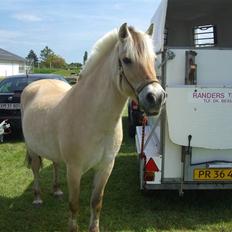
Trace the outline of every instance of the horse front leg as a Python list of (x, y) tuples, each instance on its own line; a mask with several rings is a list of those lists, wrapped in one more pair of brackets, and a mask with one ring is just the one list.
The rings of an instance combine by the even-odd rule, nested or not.
[(63, 195), (63, 193), (60, 188), (59, 178), (59, 174), (58, 170), (59, 168), (59, 164), (55, 162), (53, 162), (53, 195), (59, 197)]
[(69, 232), (76, 232), (78, 231), (77, 218), (79, 211), (79, 205), (80, 185), (81, 175), (80, 170), (77, 166), (73, 165), (67, 165), (67, 179), (69, 191), (69, 208), (70, 212), (69, 219)]
[(94, 185), (92, 194), (91, 199), (91, 206), (90, 204), (91, 210), (91, 214), (89, 231), (92, 232), (99, 232), (99, 223), (100, 213), (102, 206), (104, 191), (106, 185), (113, 168), (114, 164), (114, 158), (112, 161), (104, 163), (104, 161), (101, 165), (97, 170), (94, 177)]

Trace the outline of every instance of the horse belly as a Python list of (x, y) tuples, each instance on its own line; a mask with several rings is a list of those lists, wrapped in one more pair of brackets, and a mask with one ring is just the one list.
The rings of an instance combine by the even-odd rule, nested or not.
[(45, 158), (49, 159), (53, 161), (60, 161), (61, 158), (59, 153), (59, 146), (55, 135), (55, 131), (53, 126), (51, 125), (51, 121), (47, 116), (46, 112), (43, 112), (42, 110), (35, 112), (32, 111), (27, 113), (23, 119), (23, 131), (25, 140), (27, 147), (37, 154)]

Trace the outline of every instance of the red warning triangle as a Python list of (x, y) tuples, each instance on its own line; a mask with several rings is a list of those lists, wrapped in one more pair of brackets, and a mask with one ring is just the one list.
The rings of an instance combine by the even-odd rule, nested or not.
[(159, 170), (159, 169), (156, 164), (154, 160), (151, 158), (150, 158), (146, 165), (146, 171), (149, 172), (158, 172)]

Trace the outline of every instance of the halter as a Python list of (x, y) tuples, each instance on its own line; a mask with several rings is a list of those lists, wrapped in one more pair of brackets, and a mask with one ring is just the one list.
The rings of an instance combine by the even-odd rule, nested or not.
[(124, 78), (134, 93), (139, 103), (139, 95), (144, 88), (150, 84), (155, 83), (159, 83), (159, 81), (157, 80), (147, 80), (143, 83), (137, 88), (134, 88), (134, 87), (130, 82), (125, 74), (121, 60), (119, 58), (118, 62), (119, 60), (119, 73), (121, 80), (124, 76)]

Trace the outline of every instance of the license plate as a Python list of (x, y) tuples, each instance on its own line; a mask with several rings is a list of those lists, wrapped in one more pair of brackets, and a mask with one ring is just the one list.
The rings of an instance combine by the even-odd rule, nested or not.
[(0, 109), (14, 110), (19, 109), (20, 109), (20, 103), (0, 103)]
[(227, 181), (231, 180), (232, 182), (232, 169), (230, 168), (222, 169), (213, 168), (209, 169), (194, 169), (193, 178), (194, 180), (205, 181), (223, 181)]

